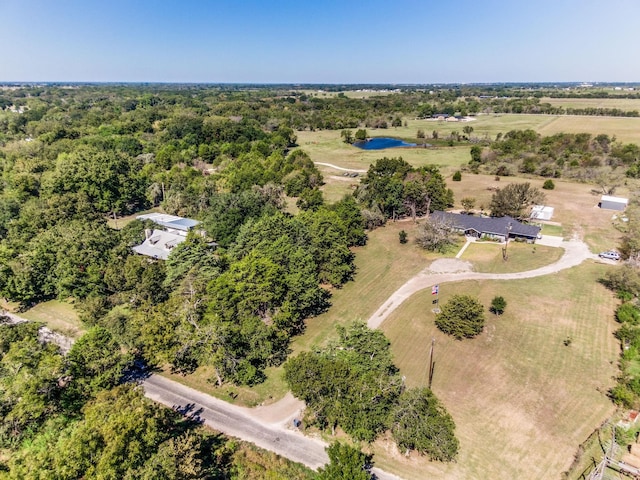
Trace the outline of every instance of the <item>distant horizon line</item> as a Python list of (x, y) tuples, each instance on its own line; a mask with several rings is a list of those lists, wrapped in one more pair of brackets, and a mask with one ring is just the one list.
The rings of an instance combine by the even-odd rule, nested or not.
[(640, 81), (506, 81), (484, 82), (432, 82), (428, 83), (394, 82), (389, 83), (379, 82), (209, 82), (187, 81), (70, 81), (58, 80), (36, 81), (29, 80), (17, 81), (0, 80), (0, 86), (21, 86), (26, 85), (31, 86), (46, 85), (173, 85), (214, 86), (218, 85), (229, 86), (291, 86), (295, 87), (340, 86), (385, 87), (423, 87), (452, 86), (475, 86), (510, 85), (514, 86), (527, 85), (561, 86), (572, 85), (589, 87), (590, 86), (640, 86)]

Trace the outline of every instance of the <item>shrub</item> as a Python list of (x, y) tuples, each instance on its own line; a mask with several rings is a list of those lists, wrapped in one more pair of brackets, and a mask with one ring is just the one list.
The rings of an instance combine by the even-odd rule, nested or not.
[(408, 236), (406, 232), (407, 231), (401, 230), (399, 233), (399, 242), (402, 244), (406, 244), (408, 240)]
[(501, 296), (498, 296), (494, 297), (491, 303), (490, 311), (495, 314), (499, 315), (503, 314), (505, 309), (506, 309), (507, 303), (505, 299)]
[(545, 181), (542, 187), (543, 189), (548, 190), (553, 190), (555, 187), (553, 180), (549, 179)]
[(616, 313), (616, 318), (619, 323), (625, 323), (633, 325), (638, 325), (640, 322), (640, 310), (635, 306), (631, 303), (627, 302), (622, 304), (617, 308)]
[(452, 179), (454, 181), (461, 181), (462, 177), (462, 175), (460, 171), (457, 171), (453, 174)]

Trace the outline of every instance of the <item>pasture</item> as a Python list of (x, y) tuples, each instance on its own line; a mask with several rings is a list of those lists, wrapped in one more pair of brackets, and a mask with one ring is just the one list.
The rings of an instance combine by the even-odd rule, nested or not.
[(548, 103), (554, 106), (559, 106), (565, 108), (605, 108), (612, 109), (616, 108), (625, 111), (631, 111), (635, 110), (640, 111), (640, 99), (618, 98), (613, 97), (605, 98), (552, 98), (544, 97), (540, 99), (540, 103)]
[(590, 262), (554, 275), (515, 281), (464, 282), (440, 285), (441, 303), (457, 292), (477, 296), (487, 307), (494, 295), (502, 295), (508, 303), (504, 316), (497, 316), (487, 313), (485, 331), (473, 340), (455, 341), (435, 328), (430, 291), (422, 291), (411, 297), (382, 324), (382, 329), (391, 341), (394, 358), (410, 387), (426, 385), (430, 339), (435, 338), (435, 370), (433, 389), (454, 418), (462, 448), (457, 462), (452, 464), (431, 463), (418, 456), (405, 457), (381, 440), (374, 447), (376, 463), (409, 479), (434, 478), (460, 479), (477, 478), (559, 478), (570, 466), (578, 446), (615, 409), (605, 393), (613, 385), (620, 345), (612, 334), (617, 327), (612, 314), (617, 299), (596, 281), (609, 267)]

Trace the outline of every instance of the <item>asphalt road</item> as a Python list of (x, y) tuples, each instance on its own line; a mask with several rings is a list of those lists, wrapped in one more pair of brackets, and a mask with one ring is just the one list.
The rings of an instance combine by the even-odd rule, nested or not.
[[(250, 409), (233, 405), (158, 375), (151, 375), (141, 381), (146, 397), (202, 422), (206, 425), (227, 435), (251, 442), (262, 448), (276, 453), (293, 461), (301, 463), (311, 468), (316, 469), (329, 462), (325, 449), (328, 445), (319, 439), (306, 436), (293, 427), (288, 421), (271, 423), (253, 416)], [(374, 467), (373, 472), (379, 480), (400, 480), (400, 478)]]

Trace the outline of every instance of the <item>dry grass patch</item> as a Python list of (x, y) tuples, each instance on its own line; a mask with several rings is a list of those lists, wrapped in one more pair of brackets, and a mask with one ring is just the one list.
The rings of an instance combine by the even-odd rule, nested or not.
[[(502, 295), (508, 303), (504, 316), (488, 314), (484, 333), (472, 340), (457, 341), (439, 332), (434, 325), (430, 292), (424, 291), (413, 296), (391, 315), (381, 327), (391, 341), (396, 363), (410, 386), (426, 385), (430, 339), (436, 338), (434, 390), (454, 418), (461, 445), (460, 458), (453, 464), (431, 463), (416, 455), (408, 459), (386, 451), (383, 445), (376, 446), (377, 464), (399, 473), (406, 479), (431, 478), (463, 479), (474, 478), (558, 478), (570, 466), (578, 446), (615, 409), (605, 394), (613, 384), (620, 347), (612, 334), (617, 327), (612, 317), (616, 302), (612, 294), (595, 281), (609, 268), (591, 262), (553, 275), (517, 281), (465, 282), (441, 285), (441, 301), (445, 303), (452, 294), (461, 293), (477, 296), (487, 307), (494, 296)], [(568, 347), (563, 344), (568, 337), (572, 341)]]
[(510, 241), (507, 248), (508, 260), (503, 259), (502, 251), (505, 244), (490, 242), (478, 242), (470, 244), (461, 257), (461, 259), (471, 262), (475, 272), (492, 273), (509, 273), (533, 270), (556, 262), (564, 253), (563, 249), (540, 245), (521, 243)]

